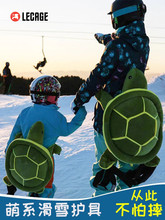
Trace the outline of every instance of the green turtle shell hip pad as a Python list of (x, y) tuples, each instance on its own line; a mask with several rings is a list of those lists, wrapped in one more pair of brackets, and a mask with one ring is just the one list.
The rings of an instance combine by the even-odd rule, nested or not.
[(122, 93), (110, 101), (107, 105), (104, 111), (103, 122), (103, 134), (108, 150), (112, 153), (114, 157), (126, 163), (130, 163), (139, 164), (146, 163), (150, 161), (155, 157), (159, 150), (161, 146), (162, 140), (162, 132), (163, 116), (162, 107), (158, 97), (150, 91), (145, 89), (132, 89)]
[(12, 184), (18, 188), (24, 191), (33, 192), (38, 192), (42, 191), (47, 184), (51, 178), (53, 171), (53, 162), (51, 156), (49, 152), (46, 148), (39, 144), (31, 140), (19, 138), (15, 140), (9, 145), (6, 155), (6, 165), (5, 163), (7, 175)]

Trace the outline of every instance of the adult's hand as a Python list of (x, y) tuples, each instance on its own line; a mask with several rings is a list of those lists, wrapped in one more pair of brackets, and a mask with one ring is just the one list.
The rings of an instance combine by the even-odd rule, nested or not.
[(79, 107), (77, 107), (74, 101), (74, 99), (71, 103), (71, 109), (74, 114), (76, 114), (79, 109)]

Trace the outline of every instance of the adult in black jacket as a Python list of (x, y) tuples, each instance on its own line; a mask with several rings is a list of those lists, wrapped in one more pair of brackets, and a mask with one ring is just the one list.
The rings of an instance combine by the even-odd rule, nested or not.
[(8, 94), (10, 91), (11, 82), (12, 80), (12, 76), (11, 71), (9, 67), (10, 66), (9, 62), (6, 62), (6, 64), (3, 70), (3, 76), (5, 87), (4, 94)]

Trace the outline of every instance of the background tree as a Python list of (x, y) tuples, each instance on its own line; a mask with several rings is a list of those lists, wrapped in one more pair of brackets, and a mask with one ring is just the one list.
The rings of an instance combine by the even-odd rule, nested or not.
[[(59, 77), (55, 76), (59, 81), (61, 84), (61, 95), (75, 95), (80, 86), (84, 81), (84, 80), (77, 76), (67, 76)], [(27, 78), (13, 76), (11, 86), (11, 94), (25, 95), (29, 95), (29, 88), (30, 84), (33, 80), (33, 78), (31, 78), (25, 79)], [(4, 77), (0, 76), (0, 85), (3, 81), (3, 78)], [(0, 92), (0, 94), (3, 94), (3, 90), (1, 87)]]

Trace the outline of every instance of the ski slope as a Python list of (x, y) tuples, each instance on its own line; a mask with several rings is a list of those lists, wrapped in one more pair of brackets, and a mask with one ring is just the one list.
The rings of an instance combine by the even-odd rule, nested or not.
[[(55, 198), (66, 199), (90, 198), (94, 190), (90, 188), (89, 182), (90, 177), (92, 174), (92, 165), (95, 161), (95, 153), (93, 135), (93, 111), (96, 100), (92, 98), (89, 103), (85, 105), (87, 110), (88, 114), (83, 124), (76, 132), (71, 135), (67, 137), (60, 137), (57, 142), (62, 148), (62, 152), (60, 156), (56, 155), (55, 158), (55, 184), (57, 188)], [(0, 194), (6, 194), (6, 187), (2, 180), (5, 175), (5, 157), (4, 150), (13, 126), (17, 117), (22, 110), (23, 109), (31, 105), (31, 101), (29, 96), (7, 95), (0, 95), (0, 168)], [(159, 165), (156, 170), (152, 176), (145, 184), (151, 184), (165, 182), (165, 145), (165, 141), (163, 141), (162, 147), (158, 155), (160, 157), (161, 161)], [(165, 114), (165, 75), (163, 75), (151, 80), (151, 82), (148, 86), (149, 90), (155, 92), (159, 97), (161, 101), (163, 107), (163, 111)], [(67, 117), (68, 121), (72, 119), (73, 115), (70, 109), (70, 104), (74, 97), (75, 96), (62, 96), (59, 100), (60, 112), (64, 114)], [(19, 190), (16, 193), (16, 195), (26, 196), (28, 194)], [(163, 126), (163, 132), (165, 129), (165, 122)]]

